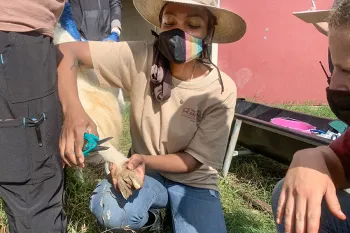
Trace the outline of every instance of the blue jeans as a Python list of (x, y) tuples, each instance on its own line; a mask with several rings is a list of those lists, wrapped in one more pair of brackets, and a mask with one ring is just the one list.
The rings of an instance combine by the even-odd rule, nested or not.
[[(337, 196), (343, 212), (347, 217), (347, 220), (343, 221), (338, 219), (330, 212), (325, 201), (322, 201), (321, 210), (321, 217), (320, 224), (319, 233), (346, 233), (350, 232), (350, 194), (342, 190), (337, 191)], [(279, 181), (274, 189), (272, 197), (272, 207), (275, 220), (276, 218), (276, 213), (278, 204), (278, 200), (282, 189), (283, 184), (283, 180)], [(276, 225), (278, 233), (284, 233), (284, 224), (279, 224), (281, 225)]]
[(109, 181), (105, 179), (98, 184), (91, 197), (90, 204), (90, 209), (100, 224), (108, 229), (121, 230), (128, 226), (134, 230), (138, 230), (146, 224), (149, 218), (148, 211), (151, 208), (164, 208), (170, 206), (172, 216), (173, 228), (173, 233), (225, 233), (227, 232), (222, 208), (218, 191), (191, 187), (178, 183), (170, 181), (166, 179), (157, 173), (153, 173), (145, 176), (145, 180), (143, 188), (135, 193), (126, 201), (119, 192), (115, 191)]

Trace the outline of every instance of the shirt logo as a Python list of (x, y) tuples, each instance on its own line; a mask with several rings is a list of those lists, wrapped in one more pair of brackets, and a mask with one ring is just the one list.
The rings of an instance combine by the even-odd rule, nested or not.
[(196, 122), (198, 125), (201, 120), (201, 112), (200, 110), (196, 110), (191, 108), (183, 108), (181, 116), (182, 115), (184, 117), (189, 119), (190, 121), (195, 122)]

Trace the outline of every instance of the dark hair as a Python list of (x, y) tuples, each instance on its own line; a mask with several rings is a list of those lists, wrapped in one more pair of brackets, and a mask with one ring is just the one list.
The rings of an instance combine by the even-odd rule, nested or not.
[(329, 24), (329, 28), (336, 29), (343, 27), (346, 27), (350, 25), (350, 0), (345, 0), (335, 8), (331, 9), (331, 14), (328, 22)]

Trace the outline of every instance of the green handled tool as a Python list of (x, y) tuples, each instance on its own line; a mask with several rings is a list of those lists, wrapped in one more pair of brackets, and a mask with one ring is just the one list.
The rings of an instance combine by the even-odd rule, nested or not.
[(84, 145), (83, 151), (84, 157), (86, 157), (90, 154), (88, 153), (94, 152), (101, 151), (109, 149), (109, 147), (103, 146), (99, 146), (114, 137), (109, 137), (101, 140), (95, 135), (94, 134), (84, 133), (84, 138), (86, 143)]

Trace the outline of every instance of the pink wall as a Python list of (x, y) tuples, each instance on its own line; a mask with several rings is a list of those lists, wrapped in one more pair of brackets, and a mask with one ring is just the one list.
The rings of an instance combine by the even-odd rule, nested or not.
[[(247, 34), (238, 42), (230, 44), (219, 45), (219, 67), (235, 81), (238, 89), (238, 96), (256, 101), (268, 103), (280, 103), (293, 102), (301, 104), (306, 102), (319, 103), (326, 103), (325, 89), (327, 85), (326, 78), (318, 61), (322, 61), (328, 73), (327, 44), (327, 37), (321, 34), (310, 24), (305, 23), (291, 14), (295, 11), (308, 10), (311, 6), (311, 0), (294, 0), (290, 1), (276, 0), (254, 0), (250, 1), (232, 0), (221, 0), (221, 6), (234, 11), (241, 15), (247, 21)], [(333, 0), (315, 0), (318, 9), (329, 9), (332, 4)]]

